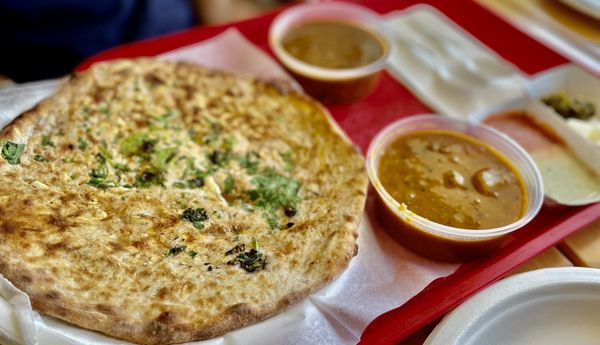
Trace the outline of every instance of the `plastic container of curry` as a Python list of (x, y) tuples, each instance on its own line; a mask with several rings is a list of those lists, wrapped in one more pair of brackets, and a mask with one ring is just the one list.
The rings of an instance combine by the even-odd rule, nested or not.
[[(399, 120), (386, 127), (372, 141), (367, 154), (367, 168), (370, 179), (378, 194), (378, 205), (375, 210), (378, 220), (392, 237), (407, 248), (421, 255), (438, 260), (449, 261), (467, 261), (483, 255), (498, 247), (506, 235), (522, 227), (534, 218), (542, 206), (544, 193), (541, 176), (533, 161), (521, 147), (507, 136), (487, 126), (465, 122), (436, 115), (421, 115)], [(404, 143), (404, 152), (398, 143)], [(390, 162), (397, 164), (390, 169)], [(415, 185), (404, 185), (406, 181)]]
[(307, 93), (323, 102), (338, 104), (350, 103), (371, 93), (375, 87), (390, 51), (390, 43), (381, 20), (377, 13), (365, 7), (353, 4), (340, 2), (325, 2), (323, 3), (310, 3), (294, 6), (279, 14), (271, 25), (269, 32), (269, 44), (274, 53), (286, 68), (301, 85)]

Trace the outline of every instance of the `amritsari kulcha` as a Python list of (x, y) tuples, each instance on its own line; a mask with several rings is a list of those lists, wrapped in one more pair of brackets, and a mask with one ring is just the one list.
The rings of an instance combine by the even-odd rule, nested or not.
[(334, 124), (321, 105), (279, 83), (269, 83), (206, 69), (189, 63), (142, 59), (100, 63), (71, 79), (59, 92), (16, 119), (0, 132), (0, 273), (29, 295), (34, 309), (80, 326), (140, 344), (167, 344), (210, 338), (258, 321), (283, 310), (338, 276), (357, 252), (357, 229), (366, 196), (367, 179), (363, 158)]

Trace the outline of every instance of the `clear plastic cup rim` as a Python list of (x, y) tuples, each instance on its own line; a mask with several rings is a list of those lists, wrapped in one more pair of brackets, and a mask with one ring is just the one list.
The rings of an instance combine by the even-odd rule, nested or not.
[[(478, 240), (483, 240), (505, 235), (522, 227), (531, 221), (537, 214), (541, 208), (544, 198), (543, 185), (541, 175), (533, 160), (525, 150), (508, 136), (486, 125), (476, 124), (431, 114), (424, 114), (401, 119), (392, 123), (379, 132), (370, 144), (367, 155), (367, 171), (370, 179), (378, 194), (389, 208), (404, 222), (429, 233), (451, 239)], [(467, 229), (452, 227), (434, 222), (418, 215), (405, 208), (388, 193), (382, 186), (377, 173), (379, 159), (383, 151), (393, 140), (402, 135), (399, 131), (410, 124), (417, 124), (421, 122), (429, 125), (415, 130), (438, 129), (458, 132), (472, 137), (488, 145), (505, 156), (508, 156), (504, 151), (488, 141), (469, 133), (474, 129), (481, 131), (506, 147), (511, 149), (513, 154), (517, 156), (521, 163), (510, 160), (519, 171), (527, 190), (527, 197), (528, 206), (523, 216), (514, 222), (500, 227), (485, 229)], [(526, 166), (526, 171), (519, 169), (520, 165)]]
[[(389, 55), (391, 46), (389, 38), (378, 14), (371, 10), (362, 6), (343, 2), (324, 2), (322, 3), (308, 3), (294, 6), (280, 13), (274, 20), (269, 29), (269, 43), (272, 50), (280, 61), (291, 70), (299, 74), (313, 79), (333, 81), (355, 79), (367, 76), (382, 70)], [(321, 19), (331, 19), (354, 23), (371, 33), (380, 41), (384, 48), (384, 52), (380, 58), (369, 64), (355, 68), (341, 69), (334, 69), (321, 67), (304, 62), (294, 57), (283, 48), (281, 40), (288, 31), (300, 24)]]

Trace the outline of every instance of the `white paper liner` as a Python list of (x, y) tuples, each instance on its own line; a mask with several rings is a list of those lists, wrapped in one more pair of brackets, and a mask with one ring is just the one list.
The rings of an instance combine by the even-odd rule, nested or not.
[[(191, 344), (229, 345), (244, 344), (355, 344), (366, 327), (377, 316), (404, 303), (424, 288), (434, 279), (451, 274), (459, 265), (434, 262), (418, 256), (403, 248), (364, 215), (359, 230), (359, 253), (351, 262), (349, 268), (339, 277), (323, 289), (306, 298), (286, 311), (259, 323), (230, 332), (220, 337)], [(3, 345), (22, 344), (29, 345), (44, 344), (129, 344), (122, 341), (66, 323), (31, 310), (29, 300), (24, 293), (14, 288), (8, 280), (0, 276), (0, 341)], [(255, 76), (265, 79), (290, 79), (281, 67), (233, 28), (209, 40), (165, 54), (164, 58), (189, 60), (206, 66)], [(56, 90), (59, 81), (49, 81), (22, 86), (15, 86), (0, 92), (0, 124), (5, 125), (19, 114)], [(373, 209), (369, 199), (367, 209)]]
[(53, 80), (49, 80), (12, 85), (6, 89), (0, 91), (0, 128), (2, 128), (12, 121), (15, 117), (17, 115), (31, 108), (40, 101), (56, 91), (60, 85), (62, 81), (61, 79), (57, 79)]
[(0, 314), (5, 323), (0, 323), (0, 339), (19, 339), (22, 343), (32, 344), (37, 342), (37, 333), (34, 323), (37, 317), (39, 318), (33, 310), (28, 296), (17, 288), (0, 274)]
[(256, 47), (249, 41), (236, 29), (231, 28), (212, 38), (190, 45), (161, 54), (160, 57), (168, 60), (185, 61), (200, 63), (204, 66), (210, 68), (224, 70), (238, 74), (250, 76), (258, 76), (263, 79), (268, 80), (286, 80), (292, 83), (295, 87), (299, 89), (299, 87), (280, 65), (274, 62), (271, 58)]

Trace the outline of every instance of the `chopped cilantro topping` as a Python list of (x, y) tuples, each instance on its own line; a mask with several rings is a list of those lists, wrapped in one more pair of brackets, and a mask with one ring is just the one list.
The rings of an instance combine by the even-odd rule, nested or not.
[(88, 182), (89, 185), (99, 188), (107, 188), (114, 185), (106, 184), (106, 179), (109, 172), (105, 157), (101, 154), (96, 154), (96, 158), (98, 161), (98, 166), (89, 173), (90, 179)]
[(181, 189), (185, 189), (187, 188), (187, 184), (183, 182), (174, 182), (172, 185), (172, 187)]
[[(152, 123), (149, 126), (150, 131), (157, 131), (163, 129), (168, 129), (171, 127), (169, 126), (173, 121), (171, 120), (173, 120), (179, 116), (179, 112), (175, 111), (176, 110), (167, 109), (165, 113), (159, 116), (154, 118)], [(172, 128), (177, 128), (173, 126), (172, 126)]]
[(209, 121), (211, 127), (211, 131), (204, 139), (204, 144), (210, 144), (215, 142), (218, 140), (222, 127), (219, 123), (215, 122)]
[(185, 246), (179, 246), (173, 247), (166, 252), (165, 255), (165, 256), (169, 257), (170, 256), (175, 256), (181, 253), (186, 251), (187, 247), (187, 246), (183, 245)]
[(273, 211), (268, 211), (264, 213), (263, 212), (263, 217), (271, 229), (281, 229), (283, 228), (279, 225), (276, 213)]
[(88, 182), (88, 184), (97, 188), (103, 189), (115, 187), (117, 186), (117, 182), (111, 181), (106, 181), (109, 174), (109, 170), (106, 157), (101, 153), (96, 154), (96, 159), (98, 162), (98, 166), (89, 173), (90, 179)]
[(285, 170), (287, 171), (291, 171), (293, 170), (295, 166), (295, 162), (293, 158), (293, 150), (292, 152), (291, 150), (284, 153), (280, 153), (281, 158), (284, 160), (285, 164)]
[(137, 188), (148, 188), (154, 185), (162, 186), (164, 185), (165, 179), (162, 173), (158, 173), (151, 171), (147, 170), (136, 176), (136, 180), (134, 186)]
[(41, 142), (42, 146), (46, 146), (55, 147), (55, 143), (51, 140), (50, 136), (46, 134), (44, 134), (43, 133)]
[(179, 181), (172, 184), (173, 187), (183, 189), (189, 188), (190, 189), (200, 188), (204, 186), (204, 178), (202, 177), (195, 177), (197, 178), (190, 179), (184, 182)]
[(103, 140), (101, 144), (98, 148), (100, 152), (107, 160), (111, 161), (112, 159), (112, 154), (108, 151), (107, 144), (104, 140)]
[(250, 273), (258, 271), (265, 269), (266, 265), (266, 258), (267, 257), (263, 258), (263, 254), (259, 252), (255, 249), (251, 249), (250, 251), (239, 254), (236, 258), (226, 263), (230, 265), (234, 265), (238, 264), (245, 270)]
[(255, 237), (252, 242), (252, 245), (253, 249), (258, 250), (259, 248), (259, 243), (257, 239)]
[(187, 254), (190, 258), (194, 259), (198, 254), (196, 251), (188, 251)]
[(10, 164), (15, 165), (20, 164), (20, 157), (24, 149), (25, 145), (23, 144), (18, 144), (8, 141), (0, 140), (1, 153), (2, 157)]
[(47, 162), (46, 158), (42, 155), (35, 155), (34, 158), (35, 161), (40, 162)]
[(176, 111), (169, 109), (165, 112), (165, 113), (157, 118), (157, 121), (164, 123), (164, 122), (168, 122), (174, 119), (179, 116), (179, 113)]
[(117, 184), (113, 181), (106, 181), (103, 179), (99, 179), (93, 178), (87, 183), (90, 185), (100, 189), (112, 188), (117, 186)]
[(190, 140), (194, 141), (192, 142), (197, 142), (196, 137), (196, 131), (195, 133), (194, 129), (188, 129), (187, 133)]
[(98, 162), (103, 164), (106, 163), (107, 159), (106, 161), (106, 156), (101, 153), (97, 153), (95, 157)]
[(245, 154), (240, 160), (240, 166), (246, 170), (250, 175), (255, 175), (258, 171), (258, 164), (259, 154), (255, 151), (250, 151)]
[(106, 115), (110, 115), (110, 111), (108, 107), (106, 106), (101, 106), (100, 108), (99, 106), (99, 110), (102, 114)]
[(224, 139), (223, 142), (224, 147), (230, 149), (234, 146), (236, 142), (234, 137), (228, 137)]
[(137, 155), (144, 158), (148, 158), (150, 153), (152, 153), (157, 142), (158, 141), (150, 138), (147, 133), (141, 132), (136, 132), (129, 135), (126, 139), (122, 141), (121, 146), (121, 151), (124, 155), (128, 156), (132, 156)]
[(167, 148), (165, 149), (157, 150), (152, 154), (151, 158), (150, 163), (152, 167), (155, 171), (162, 171), (166, 170), (167, 165), (175, 156), (177, 152), (177, 148)]
[(182, 175), (181, 179), (186, 179), (188, 175), (192, 175), (192, 179), (187, 182), (192, 183), (195, 185), (188, 188), (198, 188), (204, 186), (204, 177), (211, 175), (216, 169), (215, 166), (212, 165), (207, 168), (209, 169), (205, 171), (198, 169), (195, 165), (195, 159), (192, 157), (186, 157), (187, 165)]
[(139, 132), (131, 134), (121, 142), (121, 152), (127, 156), (138, 156), (147, 164), (145, 169), (141, 169), (142, 172), (137, 175), (134, 186), (140, 188), (148, 188), (154, 185), (163, 186), (165, 181), (165, 174), (168, 165), (175, 157), (177, 153), (177, 148), (171, 148), (157, 149), (158, 140), (150, 138), (147, 133)]
[(200, 230), (204, 228), (203, 222), (209, 219), (207, 212), (204, 208), (198, 208), (194, 209), (192, 208), (187, 208), (183, 213), (181, 217), (184, 220), (191, 222), (195, 228)]
[(87, 149), (88, 145), (88, 143), (86, 139), (82, 138), (78, 138), (77, 144), (78, 142), (78, 147), (81, 151), (85, 151)]
[(230, 174), (226, 179), (224, 183), (224, 192), (225, 194), (229, 194), (233, 191), (234, 187), (234, 180), (232, 176)]
[(208, 156), (208, 158), (212, 164), (221, 167), (223, 166), (230, 161), (235, 158), (235, 156), (231, 150), (229, 149), (223, 151), (221, 150), (215, 150), (211, 152)]
[(300, 186), (299, 182), (279, 174), (274, 169), (268, 169), (260, 176), (254, 177), (251, 181), (257, 188), (248, 192), (251, 199), (257, 207), (267, 210), (276, 210), (283, 207), (294, 207), (299, 201), (299, 197), (297, 196)]
[(266, 212), (263, 215), (265, 219), (271, 228), (282, 228), (278, 225), (276, 212), (281, 208), (295, 207), (300, 200), (297, 194), (301, 184), (297, 181), (279, 174), (274, 169), (268, 169), (261, 175), (253, 178), (250, 182), (256, 185), (256, 189), (248, 191), (248, 194), (255, 206), (261, 208)]
[(201, 176), (197, 176), (199, 177), (196, 177), (187, 181), (188, 188), (199, 188), (204, 186), (204, 178)]
[(124, 172), (128, 172), (132, 170), (127, 166), (124, 164), (120, 163), (116, 163), (112, 166), (114, 166), (114, 168), (118, 170)]

